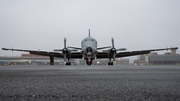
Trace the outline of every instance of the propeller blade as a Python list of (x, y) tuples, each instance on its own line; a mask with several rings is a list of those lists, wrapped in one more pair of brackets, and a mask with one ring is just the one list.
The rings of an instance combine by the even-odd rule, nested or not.
[(115, 62), (115, 51), (113, 54), (113, 59)]
[(66, 51), (64, 54), (64, 62), (66, 62)]
[(64, 39), (64, 48), (66, 48), (66, 36)]
[(112, 48), (114, 48), (114, 38), (112, 36)]

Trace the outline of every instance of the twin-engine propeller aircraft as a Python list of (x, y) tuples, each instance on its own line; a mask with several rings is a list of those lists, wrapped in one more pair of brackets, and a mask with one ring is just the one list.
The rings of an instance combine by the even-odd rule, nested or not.
[[(113, 62), (111, 60), (112, 58), (114, 62), (116, 57), (117, 58), (131, 56), (143, 54), (147, 54), (151, 52), (152, 51), (157, 51), (173, 49), (178, 49), (178, 47), (171, 48), (157, 49), (146, 50), (136, 51), (116, 52), (118, 51), (122, 51), (127, 49), (125, 48), (116, 49), (114, 45), (114, 38), (110, 39), (112, 40), (112, 46), (104, 47), (97, 48), (97, 40), (92, 37), (90, 37), (90, 28), (89, 30), (89, 37), (84, 38), (81, 43), (81, 48), (75, 47), (66, 47), (66, 38), (64, 38), (64, 48), (62, 49), (55, 49), (54, 52), (40, 51), (31, 50), (13, 49), (2, 48), (2, 50), (8, 50), (17, 51), (30, 52), (28, 53), (33, 54), (45, 56), (49, 56), (50, 58), (50, 65), (54, 65), (54, 57), (60, 58), (64, 58), (64, 63), (65, 61), (66, 65), (71, 65), (71, 63), (69, 61), (70, 58), (79, 59), (85, 58), (84, 59), (86, 60), (87, 64), (87, 65), (91, 65), (93, 60), (96, 58), (98, 59), (107, 58), (109, 59), (108, 65), (113, 65)], [(106, 49), (108, 50), (101, 50), (101, 49)], [(80, 50), (81, 51), (76, 51), (76, 50)]]

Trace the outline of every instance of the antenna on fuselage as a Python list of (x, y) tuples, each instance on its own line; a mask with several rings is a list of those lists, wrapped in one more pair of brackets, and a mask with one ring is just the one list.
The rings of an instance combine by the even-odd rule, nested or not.
[(89, 30), (89, 38), (90, 36), (90, 28)]

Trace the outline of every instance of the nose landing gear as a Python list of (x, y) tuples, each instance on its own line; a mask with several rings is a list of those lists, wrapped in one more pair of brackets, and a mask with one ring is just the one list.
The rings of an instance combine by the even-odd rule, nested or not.
[(85, 61), (87, 62), (87, 65), (91, 65), (92, 64), (92, 60), (88, 61), (90, 60)]

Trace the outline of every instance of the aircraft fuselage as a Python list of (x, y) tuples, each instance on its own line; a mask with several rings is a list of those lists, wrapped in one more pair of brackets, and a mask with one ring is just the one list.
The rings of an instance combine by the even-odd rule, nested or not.
[(91, 65), (92, 64), (92, 60), (95, 59), (97, 52), (97, 43), (96, 39), (95, 39), (91, 37), (87, 37), (83, 39), (81, 43), (82, 50), (82, 54), (84, 58), (87, 62), (87, 64)]

